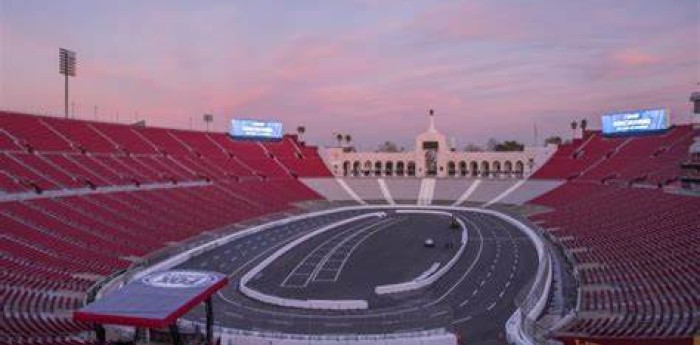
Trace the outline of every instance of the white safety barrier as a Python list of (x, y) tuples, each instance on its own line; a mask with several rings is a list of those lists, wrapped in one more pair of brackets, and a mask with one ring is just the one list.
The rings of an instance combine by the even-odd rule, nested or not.
[(429, 268), (413, 280), (416, 281), (420, 281), (430, 276), (437, 271), (441, 264), (438, 262), (434, 262)]
[(223, 345), (329, 345), (345, 345), (349, 344), (358, 345), (457, 345), (456, 335), (446, 332), (441, 334), (419, 336), (408, 334), (396, 334), (393, 338), (385, 337), (375, 337), (358, 335), (335, 339), (321, 336), (316, 337), (299, 337), (277, 338), (266, 336), (259, 334), (239, 334), (229, 335), (223, 334), (221, 337)]
[[(375, 293), (380, 295), (385, 294), (405, 292), (421, 289), (431, 285), (447, 273), (457, 262), (465, 250), (468, 240), (468, 234), (466, 226), (462, 220), (457, 217), (455, 218), (462, 231), (461, 244), (456, 254), (441, 268), (434, 273), (422, 279), (415, 279), (411, 281), (399, 283), (383, 285), (375, 287)], [(431, 214), (445, 215), (453, 218), (453, 213), (433, 210), (397, 210), (396, 213), (408, 213)]]
[[(412, 331), (383, 334), (342, 334), (334, 335), (312, 334), (292, 334), (239, 330), (214, 326), (215, 337), (220, 337), (222, 345), (350, 345), (457, 345), (457, 340), (455, 335), (442, 328), (419, 331)], [(200, 330), (205, 327), (204, 323), (182, 320), (177, 323), (183, 329), (194, 329), (198, 326)]]
[[(399, 214), (411, 214), (409, 213), (418, 214), (423, 214), (442, 215), (450, 217), (454, 215), (450, 212), (441, 211), (435, 210), (413, 209), (397, 209), (395, 212)], [(407, 206), (405, 205), (401, 207), (413, 207), (415, 208), (417, 206)]]

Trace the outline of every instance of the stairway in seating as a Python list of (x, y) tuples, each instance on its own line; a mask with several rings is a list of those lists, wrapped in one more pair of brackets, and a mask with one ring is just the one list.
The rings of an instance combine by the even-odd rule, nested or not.
[(428, 205), (432, 204), (436, 181), (434, 178), (422, 178), (417, 201), (417, 205)]
[(378, 178), (377, 181), (381, 190), (382, 194), (386, 200), (387, 203), (392, 205), (396, 203), (393, 199), (385, 181), (383, 178)]

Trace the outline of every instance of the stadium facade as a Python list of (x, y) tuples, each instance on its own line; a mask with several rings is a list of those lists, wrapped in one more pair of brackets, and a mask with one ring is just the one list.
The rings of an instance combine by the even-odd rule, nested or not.
[(467, 152), (459, 151), (448, 142), (447, 137), (436, 129), (434, 112), (430, 109), (428, 129), (415, 137), (415, 149), (410, 151), (392, 152), (358, 152), (348, 147), (334, 147), (326, 149), (324, 157), (331, 171), (335, 176), (416, 177), (464, 177), (521, 178), (534, 172), (557, 150), (555, 145), (544, 147), (526, 147), (521, 151), (498, 152), (494, 151), (483, 151)]

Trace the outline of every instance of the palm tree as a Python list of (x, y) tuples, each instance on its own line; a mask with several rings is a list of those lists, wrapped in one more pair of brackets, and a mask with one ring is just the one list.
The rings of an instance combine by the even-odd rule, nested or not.
[(575, 133), (578, 126), (578, 123), (576, 121), (572, 121), (570, 125), (571, 125), (572, 133), (572, 138), (574, 138), (576, 137)]
[(344, 138), (347, 146), (350, 146), (350, 144), (352, 140), (352, 136), (349, 134), (345, 134)]
[(580, 127), (582, 131), (585, 131), (587, 127), (587, 119), (582, 119), (580, 122)]
[(338, 146), (342, 146), (342, 141), (344, 137), (343, 134), (339, 133), (336, 134), (336, 139), (338, 142)]
[(303, 143), (302, 138), (306, 130), (305, 126), (301, 125), (299, 127), (298, 125), (296, 129), (297, 135), (297, 140), (299, 143)]

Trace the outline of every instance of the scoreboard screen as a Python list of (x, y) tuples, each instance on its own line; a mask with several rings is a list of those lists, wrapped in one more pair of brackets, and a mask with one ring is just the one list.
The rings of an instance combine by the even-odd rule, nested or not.
[(233, 137), (244, 139), (281, 139), (283, 136), (283, 127), (281, 122), (244, 119), (233, 119), (231, 122), (231, 126), (229, 134)]
[(602, 133), (608, 135), (627, 134), (662, 131), (668, 129), (669, 126), (668, 113), (667, 109), (647, 109), (645, 110), (640, 110), (611, 113), (606, 114), (602, 116)]

